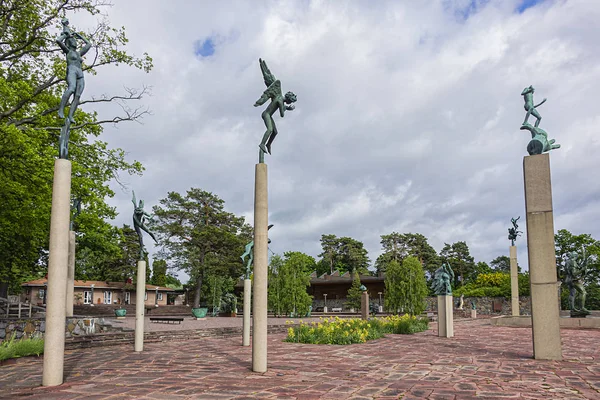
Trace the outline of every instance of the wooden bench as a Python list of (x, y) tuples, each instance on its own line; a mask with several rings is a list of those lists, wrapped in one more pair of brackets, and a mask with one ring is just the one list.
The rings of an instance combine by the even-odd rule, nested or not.
[(342, 308), (340, 307), (335, 307), (337, 308), (332, 308), (331, 311), (334, 312), (342, 312)]
[(152, 322), (162, 322), (169, 323), (173, 322), (174, 323), (176, 322), (180, 324), (184, 319), (185, 318), (169, 317), (151, 317), (150, 320)]

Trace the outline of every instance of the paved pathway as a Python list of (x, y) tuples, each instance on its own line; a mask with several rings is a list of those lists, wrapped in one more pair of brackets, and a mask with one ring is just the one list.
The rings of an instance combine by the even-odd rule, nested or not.
[(600, 399), (600, 330), (562, 330), (564, 361), (537, 361), (532, 359), (531, 329), (492, 327), (487, 319), (455, 322), (455, 339), (438, 338), (434, 329), (414, 335), (393, 335), (363, 344), (347, 346), (307, 345), (282, 342), (283, 334), (269, 335), (269, 371), (263, 374), (251, 372), (251, 348), (241, 347), (239, 338), (207, 339), (147, 344), (143, 353), (135, 353), (130, 345), (67, 351), (64, 384), (53, 388), (41, 388), (42, 359), (31, 359), (0, 367), (0, 399), (235, 399), (268, 398), (307, 400), (312, 399), (484, 399), (521, 398)]

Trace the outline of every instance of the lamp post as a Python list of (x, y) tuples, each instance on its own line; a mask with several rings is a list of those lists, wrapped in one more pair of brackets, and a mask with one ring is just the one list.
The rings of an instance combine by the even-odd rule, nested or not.
[(323, 295), (324, 297), (324, 308), (323, 312), (326, 313), (328, 312), (326, 302), (327, 296), (328, 295), (324, 293)]
[(91, 300), (90, 305), (93, 306), (94, 306), (94, 288), (95, 284), (92, 284), (90, 285), (91, 289)]
[(381, 313), (383, 312), (382, 299), (382, 294), (383, 294), (382, 292), (378, 292), (379, 298), (379, 312)]
[(155, 307), (158, 307), (158, 291), (159, 287), (157, 286), (155, 289)]
[(43, 301), (43, 305), (46, 306), (47, 290), (47, 285), (48, 287), (47, 283), (44, 283), (44, 290)]
[(186, 287), (185, 290), (185, 305), (188, 306), (189, 306), (188, 295), (189, 288)]

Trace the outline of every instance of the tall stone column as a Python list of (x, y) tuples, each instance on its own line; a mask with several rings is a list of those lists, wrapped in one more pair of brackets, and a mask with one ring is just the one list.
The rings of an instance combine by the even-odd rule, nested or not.
[(253, 310), (252, 316), (253, 320), (252, 329), (253, 329), (252, 342), (252, 368), (254, 372), (267, 372), (267, 290), (268, 268), (268, 182), (267, 165), (263, 163), (257, 163), (255, 169), (255, 187), (254, 210), (254, 260), (253, 291), (254, 299), (252, 304)]
[(510, 246), (509, 250), (510, 258), (511, 289), (511, 304), (512, 316), (519, 316), (520, 314), (519, 292), (518, 279), (518, 272), (517, 253), (516, 246)]
[(76, 237), (74, 231), (69, 231), (68, 265), (67, 277), (66, 298), (66, 317), (73, 317), (74, 288), (74, 277), (75, 267)]
[(144, 339), (144, 323), (145, 301), (146, 262), (143, 260), (139, 260), (137, 264), (136, 300), (135, 336), (134, 349), (137, 353), (143, 351)]
[(361, 319), (366, 320), (368, 320), (369, 316), (369, 295), (367, 291), (363, 291), (361, 295)]
[(243, 346), (250, 346), (250, 336), (251, 314), (251, 279), (244, 279), (243, 308)]
[(557, 287), (557, 280), (553, 217), (549, 153), (537, 155), (527, 156), (523, 160), (528, 252), (530, 278), (532, 326), (534, 358), (556, 360), (562, 359)]
[(69, 244), (70, 197), (71, 175), (71, 162), (65, 159), (56, 159), (54, 166), (54, 178), (53, 185), (50, 228), (48, 278), (46, 310), (42, 385), (47, 386), (55, 386), (63, 383), (66, 311), (65, 301), (67, 286), (67, 279)]
[(450, 295), (437, 295), (438, 313), (438, 337), (454, 337), (453, 328), (453, 297), (450, 293)]

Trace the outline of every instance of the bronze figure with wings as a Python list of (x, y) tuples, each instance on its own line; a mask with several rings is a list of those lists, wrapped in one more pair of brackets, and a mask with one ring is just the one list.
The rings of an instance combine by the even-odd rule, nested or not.
[(281, 116), (283, 119), (286, 110), (290, 111), (295, 109), (293, 104), (297, 100), (296, 95), (292, 92), (288, 92), (282, 96), (281, 83), (270, 71), (265, 61), (259, 58), (259, 61), (265, 84), (267, 88), (259, 99), (254, 104), (255, 107), (262, 105), (271, 99), (271, 102), (263, 112), (262, 117), (267, 129), (259, 146), (261, 163), (265, 152), (271, 154), (271, 145), (278, 132), (272, 116), (275, 111), (279, 110)]

